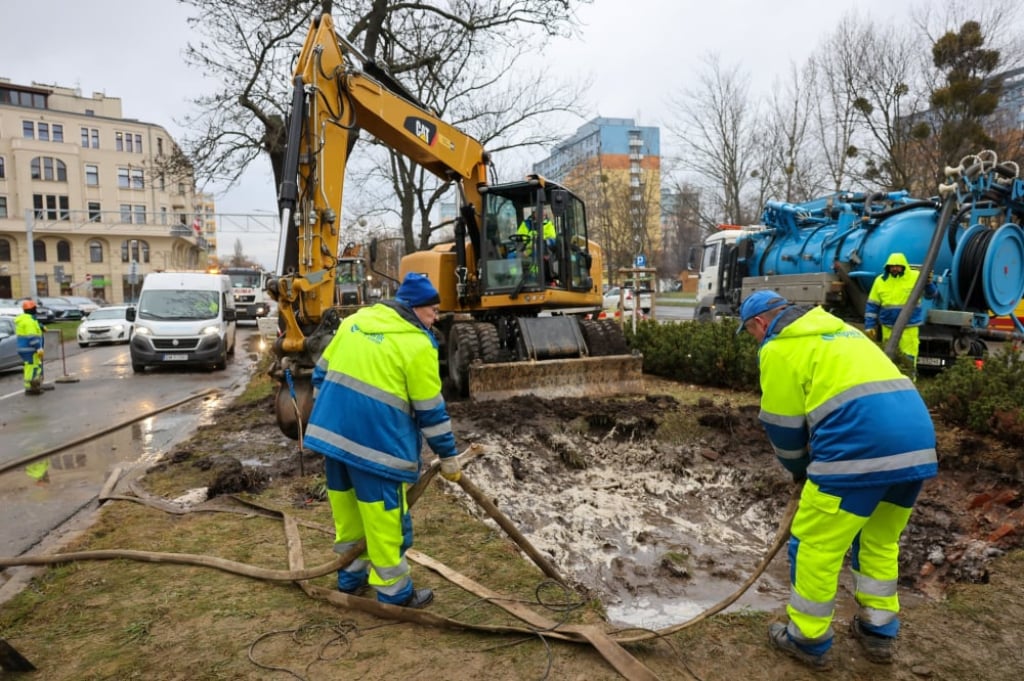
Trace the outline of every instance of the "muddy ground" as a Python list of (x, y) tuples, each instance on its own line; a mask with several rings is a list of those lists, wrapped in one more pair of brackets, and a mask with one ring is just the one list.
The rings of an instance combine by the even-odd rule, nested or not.
[[(647, 376), (648, 396), (602, 399), (544, 399), (530, 396), (494, 402), (448, 401), (460, 447), (481, 443), (485, 453), (465, 464), (466, 474), (493, 499), (497, 506), (580, 592), (602, 600), (611, 624), (658, 629), (687, 620), (732, 592), (764, 554), (795, 486), (775, 458), (757, 418), (757, 396), (676, 384)], [(901, 544), (901, 585), (909, 600), (942, 598), (951, 583), (987, 584), (992, 560), (1024, 545), (1024, 511), (1021, 494), (1024, 477), (1024, 450), (948, 427), (936, 424), (942, 475), (926, 484)], [(788, 599), (788, 566), (783, 552), (734, 608), (777, 609)], [(296, 474), (294, 460), (272, 456), (261, 458), (272, 478)], [(445, 488), (472, 514), (491, 524), (474, 501), (452, 486)], [(248, 467), (218, 492), (252, 485)], [(247, 447), (253, 444), (251, 430), (244, 435)]]
[[(465, 472), (583, 596), (599, 599), (612, 627), (657, 629), (685, 621), (733, 591), (746, 578), (766, 550), (795, 486), (773, 456), (758, 421), (756, 396), (682, 385), (647, 377), (648, 396), (629, 398), (548, 400), (530, 397), (491, 403), (449, 402), (460, 448), (479, 442), (484, 453), (465, 464)], [(1024, 478), (1024, 450), (938, 424), (941, 476), (927, 484), (902, 541), (901, 585), (907, 636), (895, 666), (883, 668), (866, 662), (842, 627), (853, 613), (848, 576), (844, 574), (837, 615), (837, 654), (844, 669), (834, 678), (935, 679), (1018, 679), (1024, 666), (1022, 581), (1024, 529), (1021, 489)], [(196, 440), (180, 445), (146, 479), (179, 469), (205, 480), (211, 495), (246, 491), (286, 494), (294, 505), (329, 523), (329, 509), (310, 482), (322, 465), (317, 456), (296, 457), (296, 445), (277, 431), (269, 399), (228, 408), (199, 430)], [(721, 619), (671, 643), (674, 654), (663, 660), (664, 649), (633, 651), (666, 678), (735, 679), (809, 678), (800, 666), (768, 650), (763, 637), (766, 618), (782, 619), (788, 591), (785, 551), (730, 612), (740, 619)], [(421, 628), (416, 646), (392, 640), (378, 657), (354, 646), (343, 669), (301, 678), (392, 678), (396, 673), (428, 681), (471, 676), (499, 679), (618, 678), (605, 662), (559, 648), (548, 671), (504, 657), (498, 646), (445, 638)], [(455, 485), (437, 482), (431, 488), (480, 519), (485, 514)], [(270, 625), (257, 619), (237, 631), (218, 632), (227, 647), (246, 641)], [(201, 669), (208, 651), (202, 646), (186, 650), (193, 659), (168, 669)], [(444, 530), (444, 522), (413, 511), (426, 538)], [(218, 652), (231, 665), (239, 665), (244, 651)], [(161, 649), (172, 655), (177, 642), (153, 635)], [(187, 670), (150, 678), (193, 678)], [(256, 674), (209, 678), (265, 678)], [(452, 596), (442, 586), (441, 601)], [(286, 649), (280, 660), (292, 662)]]

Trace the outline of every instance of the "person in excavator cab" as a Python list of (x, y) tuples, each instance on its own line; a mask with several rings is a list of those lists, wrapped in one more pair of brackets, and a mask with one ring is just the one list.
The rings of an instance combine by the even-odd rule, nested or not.
[[(546, 248), (544, 258), (545, 280), (554, 284), (554, 277), (550, 263), (550, 253), (555, 248), (557, 241), (557, 235), (554, 223), (547, 217), (546, 212), (541, 212), (542, 233)], [(526, 258), (532, 257), (534, 244), (538, 235), (536, 210), (533, 210), (520, 224), (516, 233), (521, 236), (522, 246), (522, 256)]]
[(38, 395), (44, 392), (43, 380), (44, 330), (36, 318), (37, 306), (33, 300), (28, 299), (22, 302), (22, 313), (15, 318), (15, 327), (17, 339), (17, 351), (23, 362), (24, 389), (26, 395)]
[[(907, 303), (920, 275), (918, 271), (911, 268), (905, 255), (899, 252), (893, 252), (887, 259), (883, 273), (877, 276), (872, 285), (866, 305), (864, 328), (868, 336), (885, 344), (892, 335), (892, 328), (903, 308)], [(915, 368), (919, 351), (919, 328), (924, 322), (924, 313), (919, 303), (915, 308), (900, 338), (899, 348)], [(938, 288), (929, 280), (924, 291), (924, 297), (928, 299), (934, 298)]]

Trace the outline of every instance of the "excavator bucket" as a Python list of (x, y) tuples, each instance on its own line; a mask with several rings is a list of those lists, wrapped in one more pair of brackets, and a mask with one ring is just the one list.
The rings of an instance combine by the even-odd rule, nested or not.
[(471, 399), (479, 401), (500, 400), (522, 395), (531, 395), (544, 398), (577, 397), (600, 397), (644, 393), (641, 355), (612, 355), (608, 356), (493, 363), (475, 363), (469, 367), (469, 391)]

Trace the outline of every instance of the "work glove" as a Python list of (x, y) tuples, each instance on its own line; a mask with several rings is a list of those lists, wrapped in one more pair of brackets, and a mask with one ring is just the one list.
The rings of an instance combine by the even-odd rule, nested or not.
[(865, 329), (865, 333), (869, 339), (877, 342), (881, 340), (881, 331), (880, 327), (875, 326), (870, 329)]
[(440, 459), (440, 471), (442, 476), (447, 480), (454, 482), (458, 482), (461, 477), (461, 466), (458, 456), (453, 456)]
[(44, 356), (44, 352), (43, 349), (39, 349), (37, 350), (36, 351), (36, 356), (40, 359), (38, 360), (43, 360)]

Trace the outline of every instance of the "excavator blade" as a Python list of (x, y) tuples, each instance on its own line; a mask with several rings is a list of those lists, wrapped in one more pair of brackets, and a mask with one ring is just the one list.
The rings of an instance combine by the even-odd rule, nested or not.
[(608, 356), (481, 364), (477, 362), (469, 367), (469, 391), (471, 399), (479, 401), (500, 400), (522, 395), (531, 395), (544, 398), (577, 397), (599, 397), (643, 393), (642, 355), (612, 355)]

